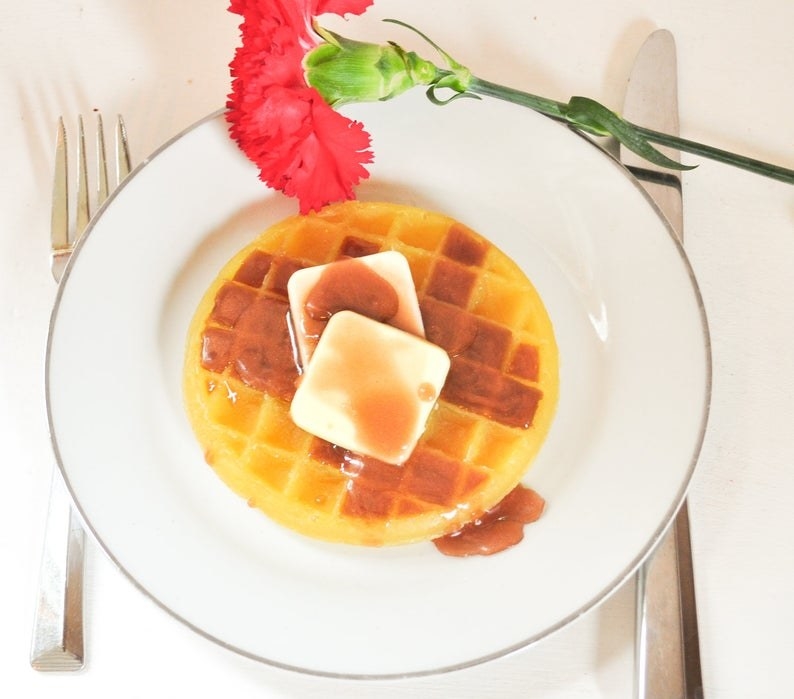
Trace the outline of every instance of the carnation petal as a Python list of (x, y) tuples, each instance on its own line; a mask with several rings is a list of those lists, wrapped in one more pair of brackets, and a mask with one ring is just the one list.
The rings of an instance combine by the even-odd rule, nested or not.
[(312, 114), (313, 126), (312, 133), (301, 143), (302, 164), (291, 173), (290, 193), (299, 198), (302, 213), (317, 209), (329, 203), (354, 197), (353, 187), (370, 175), (363, 164), (372, 162), (373, 156), (369, 149), (370, 137), (360, 122), (353, 121), (333, 110), (318, 94), (312, 101)]
[(341, 15), (352, 14), (358, 15), (362, 13), (372, 4), (374, 0), (312, 0), (313, 7), (312, 15), (315, 16), (326, 13)]
[(242, 41), (230, 64), (232, 87), (228, 100), (226, 116), (231, 136), (246, 155), (259, 168), (260, 177), (267, 185), (299, 199), (301, 213), (317, 209), (330, 202), (352, 198), (354, 186), (369, 175), (363, 164), (371, 162), (370, 137), (361, 124), (342, 116), (325, 102), (319, 92), (306, 84), (302, 63), (304, 56), (318, 41), (311, 29), (311, 18), (320, 13), (359, 14), (372, 4), (372, 0), (232, 0), (229, 10), (244, 17), (241, 26)]
[(259, 169), (261, 179), (271, 187), (299, 199), (301, 213), (320, 208), (330, 202), (353, 198), (353, 187), (369, 175), (363, 164), (371, 162), (370, 137), (361, 124), (348, 119), (331, 108), (313, 88), (298, 89), (270, 86), (257, 96), (250, 109), (240, 109), (232, 102), (227, 115), (231, 135)]

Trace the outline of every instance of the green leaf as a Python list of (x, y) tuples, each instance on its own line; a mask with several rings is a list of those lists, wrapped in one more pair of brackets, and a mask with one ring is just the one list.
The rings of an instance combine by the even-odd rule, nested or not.
[(589, 98), (576, 96), (570, 99), (565, 114), (566, 120), (574, 126), (599, 136), (613, 135), (622, 145), (649, 162), (662, 167), (678, 170), (690, 170), (696, 167), (682, 164), (668, 157), (657, 149), (631, 124), (598, 102)]
[(449, 87), (442, 84), (439, 80), (438, 82), (430, 85), (426, 91), (426, 95), (429, 101), (435, 105), (440, 106), (446, 105), (458, 99), (463, 98), (482, 99), (477, 95), (470, 92), (456, 92), (454, 87), (452, 87), (453, 93), (448, 97), (444, 99), (437, 96), (438, 89), (442, 89), (445, 87)]

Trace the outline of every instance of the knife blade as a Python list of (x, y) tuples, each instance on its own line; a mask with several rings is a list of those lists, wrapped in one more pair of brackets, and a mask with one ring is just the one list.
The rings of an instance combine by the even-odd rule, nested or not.
[[(637, 699), (703, 698), (703, 690), (687, 503), (684, 499), (674, 520), (652, 554), (638, 571), (636, 583), (635, 686)], [(624, 118), (638, 125), (677, 136), (679, 132), (677, 58), (674, 38), (668, 30), (657, 30), (648, 37), (638, 53), (628, 81), (623, 110)], [(683, 244), (683, 200), (680, 173), (650, 164), (621, 146), (620, 159), (635, 176), (668, 221), (675, 234)], [(669, 157), (680, 162), (680, 154), (675, 150), (659, 148)]]
[[(680, 133), (678, 103), (676, 47), (672, 34), (666, 30), (657, 30), (648, 37), (638, 52), (628, 81), (623, 110), (624, 118), (639, 125), (676, 136)], [(680, 173), (647, 162), (621, 145), (620, 159), (634, 174), (670, 223), (678, 238), (683, 242), (683, 206)], [(680, 163), (680, 153), (670, 148), (659, 147), (660, 151), (675, 161)]]

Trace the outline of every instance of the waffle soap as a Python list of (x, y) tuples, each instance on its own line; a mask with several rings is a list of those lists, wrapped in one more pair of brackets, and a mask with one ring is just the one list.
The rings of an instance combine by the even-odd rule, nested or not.
[(405, 256), (393, 249), (381, 252), (300, 269), (293, 273), (288, 282), (291, 320), (301, 363), (307, 366), (328, 319), (340, 310), (352, 310), (424, 338), (422, 317), (409, 264)]
[(301, 379), (291, 404), (291, 416), (299, 427), (340, 447), (393, 464), (401, 464), (409, 457), (422, 434), (427, 420), (440, 394), (450, 366), (449, 355), (440, 347), (414, 335), (351, 311), (339, 311), (332, 316)]

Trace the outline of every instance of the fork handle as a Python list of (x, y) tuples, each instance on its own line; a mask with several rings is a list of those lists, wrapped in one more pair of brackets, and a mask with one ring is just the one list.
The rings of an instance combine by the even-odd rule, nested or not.
[(82, 669), (84, 663), (83, 630), (83, 585), (85, 534), (80, 521), (73, 509), (70, 497), (57, 469), (53, 470), (39, 582), (39, 597), (36, 604), (30, 660), (33, 669), (44, 671), (70, 671)]

